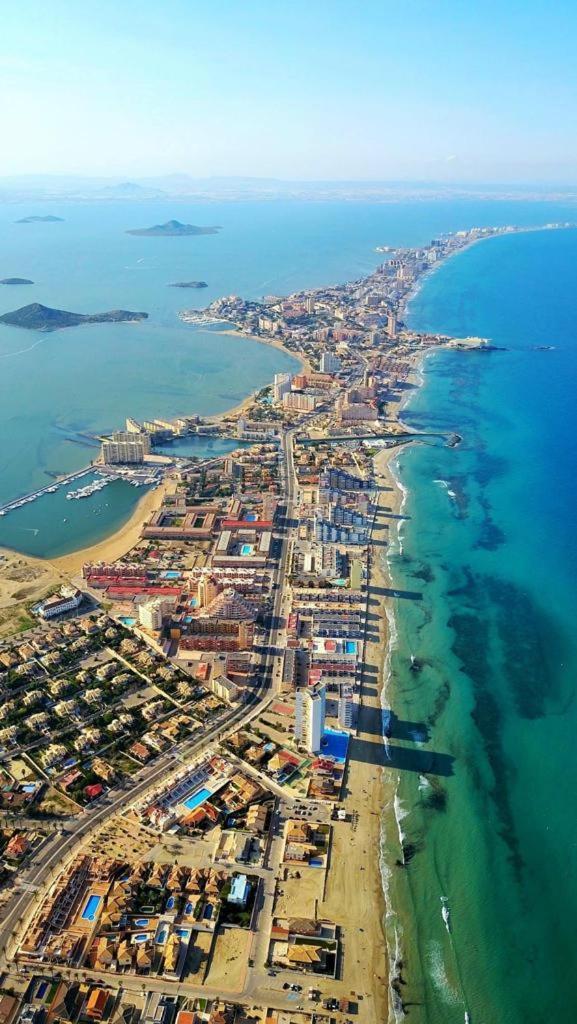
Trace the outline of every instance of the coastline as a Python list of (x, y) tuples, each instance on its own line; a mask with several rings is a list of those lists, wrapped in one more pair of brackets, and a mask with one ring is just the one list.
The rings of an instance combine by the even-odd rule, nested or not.
[(167, 478), (159, 486), (149, 491), (140, 498), (130, 517), (120, 529), (98, 543), (52, 559), (38, 559), (39, 562), (50, 565), (60, 574), (64, 576), (73, 577), (77, 575), (86, 561), (112, 561), (124, 557), (139, 541), (142, 527), (152, 512), (162, 501), (165, 495), (171, 491), (170, 484), (174, 482)]
[[(395, 605), (393, 595), (395, 585), (389, 560), (390, 547), (398, 541), (407, 495), (395, 472), (394, 466), (401, 452), (419, 443), (413, 439), (377, 452), (373, 461), (376, 480), (380, 488), (374, 531), (381, 534), (371, 546), (368, 588), (368, 603), (374, 607), (374, 632), (366, 647), (366, 664), (374, 674), (376, 668), (376, 697), (370, 703), (378, 706), (381, 727), (382, 769), (375, 789), (380, 796), (378, 803), (378, 827), (371, 830), (371, 843), (378, 854), (375, 865), (380, 891), (378, 899), (378, 919), (382, 924), (382, 941), (386, 951), (387, 969), (386, 1005), (381, 1019), (392, 1024), (405, 1018), (402, 994), (402, 950), (400, 944), (400, 922), (390, 894), (390, 880), (392, 873), (403, 861), (402, 829), (398, 815), (397, 795), (399, 775), (390, 759), (384, 723), (390, 716), (394, 697), (392, 684), (391, 657), (397, 633)], [(400, 423), (400, 415), (409, 403), (414, 392), (410, 390), (388, 405), (386, 419), (391, 425)], [(414, 354), (408, 381), (419, 389), (423, 384), (422, 367), (431, 350)]]
[[(271, 336), (254, 335), (242, 330), (241, 326), (237, 326), (218, 332), (221, 334), (232, 336), (240, 337), (266, 345), (275, 348), (298, 361), (305, 372), (311, 372), (312, 368), (309, 362), (303, 355), (288, 348), (279, 340)], [(234, 409), (220, 415), (228, 416)]]
[(398, 310), (399, 319), (403, 319), (406, 315), (410, 304), (428, 280), (432, 276), (451, 259), (466, 252), (473, 247), (482, 242), (488, 242), (513, 235), (558, 230), (565, 230), (573, 225), (560, 224), (556, 225), (538, 225), (530, 227), (515, 227), (514, 231), (494, 234), (471, 239), (461, 247), (449, 253), (421, 274), (412, 287), (401, 301)]

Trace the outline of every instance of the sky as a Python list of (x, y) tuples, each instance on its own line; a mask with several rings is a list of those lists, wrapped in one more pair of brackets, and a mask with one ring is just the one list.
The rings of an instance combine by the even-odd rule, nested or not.
[(77, 174), (132, 178), (179, 173), (195, 176), (247, 176), (305, 180), (394, 180), (447, 182), (577, 184), (577, 59), (577, 4), (563, 0), (245, 0), (20, 0), (2, 6), (0, 41), (0, 177), (27, 174)]

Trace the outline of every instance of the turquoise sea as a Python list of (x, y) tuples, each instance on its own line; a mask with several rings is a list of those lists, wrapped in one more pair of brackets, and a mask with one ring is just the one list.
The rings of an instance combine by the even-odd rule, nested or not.
[[(577, 414), (574, 397), (577, 368), (577, 231), (515, 235), (483, 243), (451, 260), (429, 278), (410, 306), (411, 323), (452, 333), (489, 335), (507, 350), (490, 354), (436, 353), (424, 363), (424, 387), (413, 394), (404, 417), (416, 429), (457, 430), (464, 438), (459, 449), (420, 445), (401, 455), (397, 474), (406, 490), (405, 512), (388, 553), (395, 586), (404, 596), (394, 601), (396, 638), (388, 690), (394, 713), (389, 749), (406, 867), (394, 866), (400, 855), (397, 831), (385, 835), (386, 883), (392, 905), (387, 924), (390, 942), (402, 961), (400, 990), (410, 1019), (423, 1024), (458, 1024), (468, 1009), (472, 1024), (541, 1024), (577, 1018), (574, 924), (577, 861), (576, 770), (577, 472)], [(253, 297), (346, 280), (369, 272), (378, 262), (375, 245), (421, 245), (440, 232), (481, 225), (575, 220), (575, 207), (549, 203), (438, 201), (403, 203), (74, 204), (0, 207), (0, 276), (30, 276), (33, 287), (0, 287), (1, 312), (34, 301), (88, 313), (121, 306), (150, 312), (146, 324), (92, 326), (42, 336), (0, 327), (0, 501), (48, 483), (50, 475), (86, 465), (92, 453), (82, 434), (119, 426), (125, 417), (218, 411), (230, 407), (292, 362), (276, 350), (215, 332), (194, 330), (179, 323), (176, 311), (232, 292)], [(140, 492), (118, 482), (84, 503), (53, 495), (0, 522), (0, 544), (52, 556), (94, 542), (122, 525)], [(131, 237), (124, 230), (170, 219), (223, 226), (220, 235), (170, 239)], [(15, 225), (18, 217), (48, 212), (65, 217), (63, 224)], [(210, 286), (202, 292), (183, 292), (166, 286), (184, 278), (203, 278)], [(441, 919), (441, 895), (451, 910), (451, 934)], [(408, 671), (411, 653), (423, 663), (419, 673)], [(395, 767), (395, 747), (404, 747), (402, 771)]]
[[(131, 202), (16, 204), (0, 205), (0, 278), (18, 276), (33, 279), (32, 286), (0, 286), (0, 313), (34, 301), (79, 312), (93, 312), (120, 307), (149, 312), (149, 321), (133, 324), (92, 325), (43, 335), (0, 326), (0, 503), (48, 484), (54, 475), (84, 467), (96, 453), (85, 436), (121, 427), (126, 417), (171, 417), (181, 413), (217, 413), (233, 406), (280, 371), (296, 365), (287, 355), (258, 343), (184, 325), (176, 315), (185, 306), (201, 307), (220, 295), (234, 293), (253, 298), (347, 280), (370, 272), (378, 263), (377, 244), (410, 245), (424, 243), (437, 233), (482, 224), (541, 224), (544, 220), (572, 218), (574, 208), (536, 202), (460, 202), (440, 200), (384, 204), (365, 202), (253, 202), (203, 203)], [(74, 505), (73, 516), (61, 516), (55, 500), (36, 502), (0, 521), (0, 543), (38, 555), (54, 556), (102, 539), (128, 519), (140, 492), (122, 483), (104, 492), (111, 500), (97, 509), (94, 498)], [(217, 235), (174, 238), (134, 237), (125, 230), (160, 223), (173, 217), (189, 223), (223, 226)], [(48, 213), (65, 218), (62, 223), (16, 224), (21, 217)], [(209, 286), (200, 291), (169, 288), (170, 282), (203, 278)]]
[[(577, 950), (574, 933), (577, 892), (576, 738), (577, 732), (577, 404), (577, 230), (509, 236), (483, 243), (452, 259), (431, 276), (409, 306), (411, 325), (458, 335), (485, 335), (507, 350), (488, 354), (438, 352), (425, 359), (422, 388), (411, 395), (404, 421), (417, 429), (456, 430), (464, 439), (456, 450), (422, 444), (400, 455), (395, 472), (405, 492), (402, 518), (394, 532), (388, 558), (394, 585), (401, 596), (394, 601), (395, 625), (387, 698), (394, 711), (389, 753), (391, 766), (399, 762), (398, 746), (406, 747), (398, 783), (395, 810), (399, 835), (389, 828), (385, 838), (386, 877), (392, 909), (387, 921), (390, 946), (397, 951), (401, 996), (411, 1020), (431, 1024), (459, 1024), (468, 1010), (472, 1024), (540, 1024), (577, 1019)], [(450, 913), (450, 933), (441, 917), (442, 896)], [(421, 671), (410, 671), (411, 654), (419, 660)]]

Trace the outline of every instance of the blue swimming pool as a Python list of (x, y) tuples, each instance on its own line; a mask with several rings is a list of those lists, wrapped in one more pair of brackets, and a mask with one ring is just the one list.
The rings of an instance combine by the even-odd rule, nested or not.
[(173, 909), (175, 904), (175, 900), (174, 896), (171, 895), (168, 899), (166, 904), (166, 908), (169, 910)]
[(165, 944), (168, 936), (168, 928), (164, 926), (159, 926), (155, 939), (156, 943), (161, 945)]
[(349, 734), (339, 730), (335, 730), (327, 728), (321, 742), (321, 755), (333, 757), (338, 763), (344, 763), (346, 759), (349, 740)]
[(184, 911), (186, 915), (190, 915), (192, 913), (193, 907), (191, 902), (187, 902), (186, 904), (185, 911)]
[(241, 545), (240, 554), (243, 556), (248, 556), (252, 554), (254, 549), (254, 545), (246, 543), (246, 544)]
[(81, 915), (82, 919), (92, 922), (95, 920), (102, 898), (100, 895), (92, 894), (88, 897)]
[(211, 795), (210, 790), (203, 787), (184, 801), (184, 806), (191, 810), (193, 810), (201, 804)]
[(133, 941), (139, 943), (146, 942), (150, 937), (148, 933), (138, 933), (133, 936)]
[(139, 919), (135, 919), (134, 924), (138, 927), (147, 927), (149, 924), (149, 919), (147, 918), (137, 918)]
[(357, 645), (356, 641), (345, 641), (345, 650), (347, 654), (355, 653), (357, 649)]
[(128, 616), (119, 616), (119, 621), (128, 626), (134, 626), (136, 623), (136, 618)]
[(162, 576), (167, 579), (177, 579), (181, 577), (181, 572), (174, 570), (167, 570), (162, 573)]

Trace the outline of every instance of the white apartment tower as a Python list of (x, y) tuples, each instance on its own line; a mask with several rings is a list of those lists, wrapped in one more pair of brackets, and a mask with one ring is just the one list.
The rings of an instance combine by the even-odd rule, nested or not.
[(297, 691), (295, 709), (295, 738), (302, 743), (310, 754), (320, 753), (322, 740), (324, 734), (326, 703), (326, 688), (324, 684), (318, 682), (316, 685)]
[(320, 355), (320, 372), (329, 374), (336, 373), (341, 369), (341, 362), (338, 356), (336, 356), (333, 352), (325, 351)]

